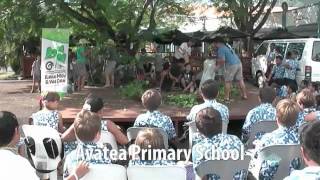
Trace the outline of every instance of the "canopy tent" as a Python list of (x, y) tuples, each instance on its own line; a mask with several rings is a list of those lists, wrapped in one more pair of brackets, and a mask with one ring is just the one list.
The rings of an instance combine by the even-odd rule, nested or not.
[(278, 39), (287, 39), (300, 38), (301, 36), (294, 34), (290, 32), (289, 33), (287, 29), (279, 28), (278, 29), (274, 29), (268, 32), (257, 34), (255, 37), (255, 39), (259, 40), (263, 40)]
[(187, 41), (192, 40), (192, 38), (186, 34), (185, 34), (180, 31), (176, 29), (174, 30), (159, 34), (154, 37), (154, 41), (159, 44), (170, 44), (172, 43), (176, 45), (179, 45), (184, 42), (189, 42)]
[(222, 26), (224, 27), (220, 27), (218, 30), (211, 33), (203, 37), (202, 40), (206, 42), (211, 42), (217, 37), (225, 37), (230, 39), (239, 38), (245, 38), (250, 35), (246, 33), (232, 28), (230, 27)]

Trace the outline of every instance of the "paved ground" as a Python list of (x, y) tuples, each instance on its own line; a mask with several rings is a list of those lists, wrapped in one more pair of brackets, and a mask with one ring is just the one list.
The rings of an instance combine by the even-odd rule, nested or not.
[(17, 116), (21, 125), (27, 122), (28, 118), (32, 113), (37, 111), (39, 107), (38, 103), (39, 95), (40, 94), (31, 94), (30, 92), (32, 83), (30, 82), (32, 81), (0, 81), (0, 110), (4, 111), (2, 110), (10, 111), (17, 115)]

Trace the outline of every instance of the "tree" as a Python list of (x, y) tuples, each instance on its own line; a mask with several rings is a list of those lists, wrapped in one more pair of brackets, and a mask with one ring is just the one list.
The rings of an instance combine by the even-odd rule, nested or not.
[(252, 38), (263, 26), (267, 20), (272, 10), (276, 4), (278, 0), (217, 0), (219, 1), (212, 0), (213, 4), (218, 7), (218, 10), (231, 13), (233, 17), (233, 20), (238, 29), (249, 34), (250, 34)]
[(92, 29), (98, 34), (100, 40), (105, 41), (108, 39), (112, 39), (121, 51), (128, 53), (126, 54), (134, 55), (140, 47), (141, 40), (145, 37), (155, 32), (157, 25), (163, 26), (167, 23), (163, 20), (172, 15), (179, 14), (188, 14), (188, 7), (186, 4), (187, 0), (180, 1), (168, 0), (92, 0), (73, 0), (72, 3), (61, 0), (45, 0), (46, 6), (48, 7), (57, 8), (63, 12), (71, 20), (76, 20), (87, 28)]

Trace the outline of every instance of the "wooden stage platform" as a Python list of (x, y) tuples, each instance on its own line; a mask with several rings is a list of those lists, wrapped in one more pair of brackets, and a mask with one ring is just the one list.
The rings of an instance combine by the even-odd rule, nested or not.
[[(132, 100), (122, 99), (119, 95), (116, 89), (104, 88), (88, 87), (83, 91), (74, 93), (66, 97), (62, 100), (60, 109), (63, 117), (64, 122), (68, 124), (72, 123), (76, 115), (81, 109), (87, 95), (91, 93), (104, 99), (105, 105), (103, 112), (103, 118), (106, 119), (111, 120), (118, 124), (129, 124), (133, 123), (137, 116), (146, 111), (143, 107), (140, 102)], [(230, 111), (230, 121), (243, 120), (250, 109), (254, 108), (258, 103), (258, 89), (249, 84), (247, 85), (248, 93), (248, 100), (240, 100), (233, 102), (228, 106)], [(177, 124), (185, 121), (185, 117), (189, 114), (190, 108), (180, 108), (172, 106), (166, 105), (160, 105), (160, 111), (170, 116), (177, 126), (179, 125)]]

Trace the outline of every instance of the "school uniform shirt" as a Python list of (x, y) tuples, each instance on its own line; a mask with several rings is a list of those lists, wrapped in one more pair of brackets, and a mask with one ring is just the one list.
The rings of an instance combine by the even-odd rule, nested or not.
[(289, 64), (290, 68), (291, 69), (285, 68), (284, 75), (283, 77), (289, 79), (295, 80), (296, 78), (296, 73), (298, 66), (298, 62), (296, 60), (290, 59), (288, 59), (284, 62), (288, 64)]
[[(250, 133), (253, 125), (258, 122), (263, 121), (276, 121), (276, 110), (274, 106), (272, 104), (268, 103), (264, 103), (260, 105), (249, 111), (246, 117), (244, 124), (242, 128), (242, 141), (245, 142), (249, 139)], [(260, 132), (257, 138), (261, 137), (265, 132)]]
[(32, 114), (33, 123), (34, 125), (50, 127), (57, 130), (58, 131), (59, 113), (58, 111), (54, 110), (55, 111), (47, 110), (41, 110), (36, 113)]
[(161, 166), (176, 165), (176, 162), (169, 160), (130, 160), (128, 166)]
[[(229, 151), (238, 151), (240, 155), (241, 153), (241, 149), (243, 148), (243, 144), (239, 138), (233, 135), (225, 134), (220, 133), (210, 138), (207, 137), (203, 139), (195, 145), (193, 146), (192, 151), (193, 168), (196, 168), (201, 162), (212, 159), (214, 160), (214, 156), (212, 154), (212, 150), (213, 148), (216, 152)], [(241, 171), (235, 174), (234, 179), (246, 179), (243, 177), (246, 177), (246, 172)], [(217, 174), (208, 175), (208, 179), (213, 180), (211, 179), (215, 180), (219, 179), (219, 172), (217, 172)], [(208, 155), (209, 159), (205, 159), (205, 158), (204, 154), (208, 153)]]
[[(295, 144), (299, 144), (299, 139), (298, 130), (296, 126), (291, 127), (289, 128), (281, 126), (280, 125), (277, 129), (270, 133), (266, 133), (266, 134), (262, 136), (261, 140), (256, 143), (256, 152), (260, 152), (262, 148), (269, 146), (276, 145)], [(267, 161), (263, 161), (261, 167), (259, 175), (259, 179), (263, 179), (264, 180), (269, 179), (271, 180), (275, 174), (279, 165), (280, 164), (276, 161), (266, 160)], [(289, 169), (297, 169), (300, 167), (301, 163), (299, 159), (295, 158), (291, 163), (291, 168)]]
[(1, 180), (24, 180), (22, 179), (31, 180), (39, 180), (39, 178), (36, 174), (35, 170), (31, 165), (28, 160), (17, 154), (9, 150), (4, 149), (0, 149), (0, 177)]
[(105, 153), (104, 152), (104, 146), (93, 142), (88, 143), (78, 142), (77, 148), (68, 154), (66, 157), (64, 165), (64, 171), (63, 175), (65, 178), (72, 174), (72, 173), (78, 164), (80, 162), (85, 161), (89, 163), (90, 164), (111, 164), (111, 160), (109, 154)]
[(310, 166), (300, 170), (295, 170), (292, 172), (291, 172), (290, 176), (286, 177), (284, 180), (315, 180), (319, 180), (320, 178), (320, 166)]
[(316, 114), (316, 119), (319, 120), (320, 120), (320, 111), (319, 110), (315, 112)]
[(276, 66), (273, 66), (271, 73), (273, 75), (272, 79), (282, 79), (284, 75), (285, 69), (283, 66), (279, 65), (274, 65)]
[(215, 99), (213, 100), (204, 100), (204, 103), (197, 105), (193, 106), (188, 116), (187, 115), (187, 120), (190, 121), (195, 121), (196, 115), (197, 113), (203, 109), (210, 107), (211, 107), (215, 109), (220, 112), (222, 119), (222, 121), (227, 122), (229, 122), (229, 111), (228, 107), (220, 103), (218, 103)]
[(173, 123), (172, 124), (171, 118), (158, 111), (152, 111), (154, 112), (147, 111), (146, 113), (142, 114), (139, 115), (136, 119), (134, 123), (134, 127), (140, 127), (161, 128), (167, 133), (168, 137), (169, 141), (170, 140), (176, 137), (176, 134)]
[[(78, 144), (77, 141), (72, 141), (74, 142), (64, 142), (64, 149), (65, 155), (69, 154), (71, 152), (76, 149)], [(102, 120), (101, 123), (101, 129), (102, 133), (104, 131), (108, 132), (107, 123), (109, 121), (105, 120)]]

